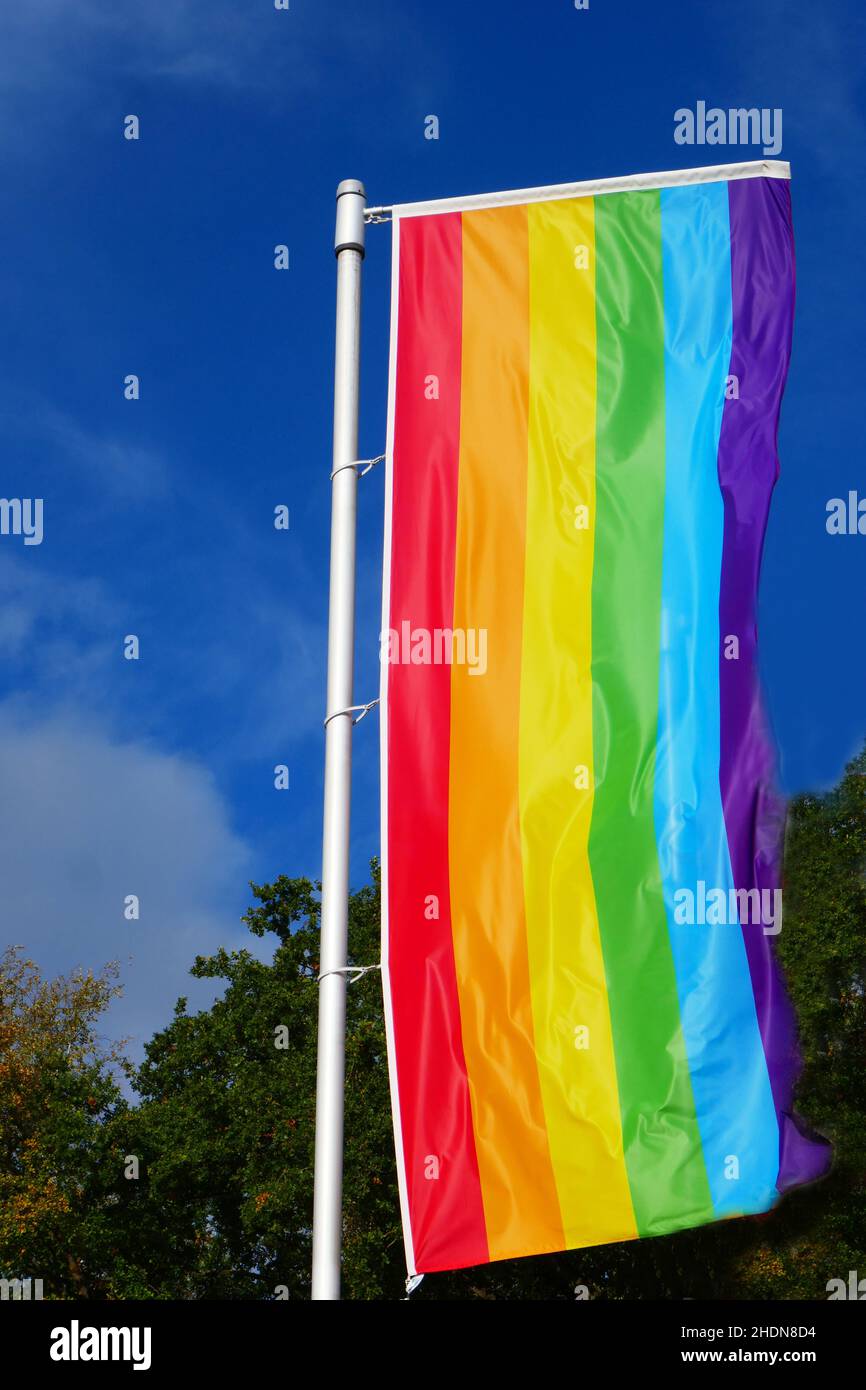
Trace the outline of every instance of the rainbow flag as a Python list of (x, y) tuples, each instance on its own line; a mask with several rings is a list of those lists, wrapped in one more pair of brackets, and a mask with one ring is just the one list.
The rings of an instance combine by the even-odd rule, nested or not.
[(382, 647), (383, 974), (403, 1223), (410, 1274), (661, 1234), (771, 1207), (780, 1192), (825, 1171), (829, 1149), (805, 1137), (791, 1114), (798, 1063), (794, 1022), (771, 946), (780, 926), (781, 807), (756, 670), (756, 593), (769, 501), (778, 470), (775, 437), (791, 342), (794, 276), (788, 165), (761, 162), (396, 208)]

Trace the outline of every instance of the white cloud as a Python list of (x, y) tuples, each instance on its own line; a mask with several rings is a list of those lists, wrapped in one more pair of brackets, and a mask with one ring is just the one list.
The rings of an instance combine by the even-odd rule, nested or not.
[[(124, 998), (115, 1005), (107, 1033), (133, 1035), (133, 1052), (169, 1019), (176, 996), (189, 993), (192, 1005), (208, 1002), (213, 989), (189, 979), (188, 970), (196, 954), (209, 954), (220, 945), (255, 947), (255, 941), (238, 921), (243, 906), (251, 852), (231, 829), (228, 813), (210, 771), (189, 759), (166, 754), (141, 743), (113, 741), (97, 728), (67, 715), (29, 723), (2, 707), (0, 711), (0, 868), (4, 941), (22, 942), (47, 973), (99, 966), (114, 958), (121, 963)], [(135, 893), (142, 903), (140, 921), (124, 919), (124, 898)]]

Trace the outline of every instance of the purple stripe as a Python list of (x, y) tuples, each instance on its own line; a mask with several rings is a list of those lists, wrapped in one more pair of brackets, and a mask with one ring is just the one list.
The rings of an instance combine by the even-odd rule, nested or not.
[[(772, 490), (778, 477), (777, 426), (790, 355), (794, 299), (794, 256), (789, 183), (784, 179), (747, 179), (729, 183), (733, 308), (733, 340), (730, 372), (739, 382), (739, 399), (725, 400), (717, 466), (725, 513), (720, 602), (721, 790), (734, 879), (737, 889), (777, 890), (781, 885), (781, 857), (786, 809), (776, 789), (774, 748), (762, 702), (758, 672), (756, 611), (760, 564)], [(781, 1191), (818, 1177), (829, 1167), (830, 1147), (805, 1137), (793, 1115), (793, 1094), (801, 1064), (794, 1017), (770, 938), (758, 923), (742, 927), (757, 1013), (779, 1125), (780, 1161), (777, 1187)], [(732, 633), (739, 638), (739, 660), (725, 659), (725, 638)]]

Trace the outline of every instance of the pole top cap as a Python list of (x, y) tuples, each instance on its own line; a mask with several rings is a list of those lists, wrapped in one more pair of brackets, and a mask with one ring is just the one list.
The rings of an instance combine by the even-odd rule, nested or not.
[(366, 193), (363, 181), (348, 179), (342, 181), (338, 186), (336, 195), (337, 200), (345, 194), (355, 194), (366, 198)]
[(364, 217), (366, 197), (364, 184), (357, 180), (344, 180), (339, 185), (337, 191), (335, 250), (338, 257), (342, 251), (353, 250), (364, 256), (365, 228)]

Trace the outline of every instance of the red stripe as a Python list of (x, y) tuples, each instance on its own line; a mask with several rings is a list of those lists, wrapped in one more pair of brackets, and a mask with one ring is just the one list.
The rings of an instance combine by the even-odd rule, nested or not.
[[(389, 967), (404, 1157), (416, 1268), (421, 1272), (487, 1262), (489, 1258), (461, 1029), (450, 916), (448, 830), (451, 666), (395, 662), (390, 665), (388, 684), (388, 843)], [(394, 419), (390, 628), (401, 634), (403, 621), (428, 631), (452, 627), (459, 448), (462, 316), (462, 227), (459, 213), (403, 220), (400, 231), (398, 351)], [(426, 399), (425, 383), (437, 376), (439, 399)], [(438, 920), (424, 916), (432, 896), (438, 899)]]

